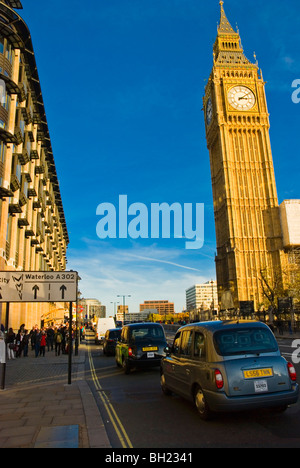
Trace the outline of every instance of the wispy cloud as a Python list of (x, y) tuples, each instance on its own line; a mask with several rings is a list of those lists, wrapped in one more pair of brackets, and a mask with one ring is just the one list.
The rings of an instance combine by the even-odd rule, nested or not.
[(163, 260), (155, 258), (145, 257), (136, 255), (128, 254), (126, 254), (130, 257), (143, 260), (154, 262), (157, 262), (166, 264), (181, 268), (189, 270), (198, 271), (200, 272), (201, 270), (183, 265), (165, 260)]
[(142, 246), (137, 243), (132, 243), (131, 249), (111, 247), (107, 248), (104, 242), (85, 239), (85, 249), (70, 249), (68, 256), (69, 261), (68, 268), (78, 270), (81, 278), (79, 289), (84, 292), (84, 297), (95, 297), (107, 306), (108, 313), (112, 313), (113, 307), (111, 303), (119, 301), (117, 294), (130, 294), (131, 298), (125, 299), (131, 311), (139, 311), (139, 304), (151, 299), (168, 300), (175, 303), (175, 311), (181, 311), (185, 306), (185, 290), (196, 283), (203, 282), (214, 277), (214, 264), (211, 260), (199, 260), (199, 265), (190, 264), (189, 255), (183, 250), (160, 248), (155, 244), (147, 246)]

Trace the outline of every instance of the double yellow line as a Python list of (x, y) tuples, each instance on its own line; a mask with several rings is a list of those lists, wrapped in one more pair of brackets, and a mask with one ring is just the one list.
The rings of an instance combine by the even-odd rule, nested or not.
[(90, 348), (88, 351), (90, 368), (91, 374), (96, 390), (97, 390), (111, 422), (123, 448), (133, 448), (133, 447), (124, 427), (121, 422), (114, 409), (103, 389), (96, 374)]

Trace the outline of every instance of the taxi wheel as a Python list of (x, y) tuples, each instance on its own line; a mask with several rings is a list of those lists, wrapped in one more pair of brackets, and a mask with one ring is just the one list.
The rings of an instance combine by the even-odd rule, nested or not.
[(160, 380), (162, 392), (164, 393), (164, 395), (170, 396), (172, 393), (170, 389), (166, 386), (165, 377), (163, 373), (161, 373), (161, 377)]
[(129, 374), (130, 372), (130, 365), (127, 359), (123, 358), (122, 366), (125, 373), (125, 374)]
[(194, 396), (194, 401), (199, 415), (201, 419), (206, 420), (210, 419), (212, 415), (211, 411), (207, 403), (203, 392), (201, 388), (198, 386), (195, 391)]
[(117, 359), (116, 358), (116, 363), (117, 367), (119, 367), (120, 369), (121, 365)]

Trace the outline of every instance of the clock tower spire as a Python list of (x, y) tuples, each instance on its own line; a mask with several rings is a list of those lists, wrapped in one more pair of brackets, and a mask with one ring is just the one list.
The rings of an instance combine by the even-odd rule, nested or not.
[(222, 1), (220, 1), (221, 15), (217, 36), (213, 49), (213, 67), (205, 90), (204, 103), (206, 137), (210, 158), (217, 246), (216, 267), (219, 302), (222, 309), (239, 308), (242, 301), (251, 301), (256, 308), (264, 299), (261, 284), (261, 273), (267, 270), (273, 274), (281, 274), (283, 260), (282, 239), (275, 179), (269, 132), (269, 119), (265, 91), (265, 85), (256, 63), (252, 63), (245, 57), (238, 31), (234, 31), (226, 16)]
[(220, 1), (221, 11), (220, 26), (219, 24), (218, 30), (219, 34), (226, 33), (234, 33), (235, 35), (235, 32), (229, 22), (226, 16), (223, 5), (225, 3), (222, 1)]

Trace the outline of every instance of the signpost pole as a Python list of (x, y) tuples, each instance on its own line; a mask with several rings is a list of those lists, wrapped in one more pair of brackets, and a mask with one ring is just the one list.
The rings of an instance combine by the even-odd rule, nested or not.
[(69, 305), (69, 336), (68, 363), (68, 385), (71, 385), (72, 365), (72, 302), (70, 302)]

